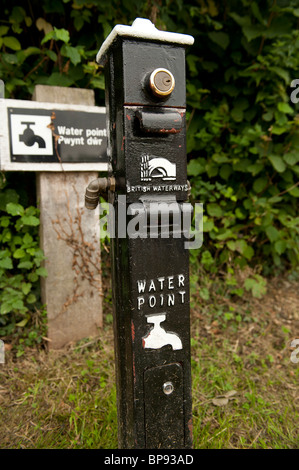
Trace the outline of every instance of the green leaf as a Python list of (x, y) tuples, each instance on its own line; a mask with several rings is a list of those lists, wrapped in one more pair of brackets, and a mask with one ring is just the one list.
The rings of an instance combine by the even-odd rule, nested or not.
[(24, 207), (19, 204), (11, 202), (6, 205), (6, 209), (7, 213), (8, 213), (14, 216), (21, 215), (25, 214), (24, 213)]
[(247, 172), (248, 168), (248, 167), (250, 164), (251, 163), (249, 159), (245, 158), (242, 158), (242, 159), (233, 164), (233, 170), (243, 172)]
[(237, 218), (242, 220), (246, 219), (246, 215), (242, 210), (241, 208), (237, 207), (235, 211), (235, 214)]
[(261, 177), (257, 179), (256, 179), (253, 184), (253, 188), (256, 193), (259, 193), (263, 191), (266, 187), (268, 183), (268, 181), (267, 177)]
[(264, 34), (265, 28), (261, 25), (247, 25), (249, 26), (245, 26), (242, 28), (245, 36), (248, 41), (249, 42), (257, 38), (262, 36)]
[(266, 282), (261, 276), (257, 275), (256, 274), (255, 279), (251, 278), (247, 278), (244, 283), (244, 286), (246, 290), (251, 290), (253, 296), (257, 298), (262, 298), (262, 297), (266, 292)]
[(226, 50), (230, 42), (229, 35), (223, 32), (210, 32), (209, 34), (208, 32), (208, 37), (215, 43), (223, 49)]
[(31, 216), (23, 215), (21, 219), (21, 220), (24, 225), (33, 226), (38, 226), (40, 222), (38, 218), (34, 216)]
[(22, 283), (22, 291), (24, 295), (28, 295), (31, 289), (32, 285), (31, 283)]
[(287, 132), (288, 130), (288, 126), (278, 125), (274, 124), (272, 128), (272, 134), (277, 135), (281, 135)]
[(233, 233), (231, 229), (220, 229), (215, 238), (218, 240), (225, 240), (229, 238), (233, 237)]
[(23, 258), (26, 254), (24, 250), (20, 248), (18, 248), (18, 249), (14, 251), (13, 256), (14, 258), (18, 259)]
[(200, 287), (199, 293), (200, 297), (204, 300), (209, 300), (210, 296), (208, 288), (204, 287), (202, 287), (201, 289)]
[(288, 104), (284, 102), (279, 102), (277, 106), (279, 111), (286, 114), (292, 114), (294, 113), (294, 109), (291, 108)]
[(28, 270), (32, 269), (33, 265), (34, 264), (30, 261), (21, 261), (18, 265), (17, 267), (20, 269), (24, 269)]
[(24, 19), (26, 15), (25, 9), (20, 6), (14, 6), (13, 8), (10, 16), (9, 19), (11, 23), (21, 23)]
[(292, 166), (296, 165), (299, 161), (299, 153), (298, 151), (294, 151), (284, 154), (283, 157), (284, 160), (288, 165)]
[[(2, 59), (6, 64), (7, 65), (17, 65), (19, 61), (18, 62), (18, 58), (16, 54), (3, 53), (2, 55)], [(6, 89), (10, 84), (9, 82), (7, 85), (6, 83)]]
[(269, 111), (267, 112), (262, 115), (263, 120), (264, 120), (268, 122), (272, 120), (273, 118), (273, 112), (271, 111)]
[(271, 242), (271, 243), (276, 241), (276, 240), (280, 238), (280, 235), (278, 230), (272, 225), (269, 225), (265, 230), (266, 234), (268, 238)]
[(218, 166), (212, 162), (210, 164), (210, 162), (206, 164), (206, 168), (205, 168), (207, 173), (209, 177), (209, 178), (213, 178), (213, 177), (217, 176), (218, 172)]
[(71, 62), (75, 65), (76, 65), (81, 62), (81, 56), (77, 48), (69, 46), (65, 44), (64, 44), (61, 49), (61, 54), (66, 57), (70, 58)]
[(57, 55), (54, 51), (50, 50), (46, 50), (45, 53), (53, 62), (56, 62), (57, 60)]
[(48, 276), (48, 272), (46, 268), (42, 267), (38, 267), (40, 268), (36, 269), (36, 274), (43, 277), (47, 277)]
[(37, 281), (38, 280), (38, 276), (36, 272), (32, 272), (28, 274), (28, 280), (32, 282), (33, 283)]
[(69, 31), (68, 31), (63, 28), (59, 29), (55, 27), (54, 28), (53, 30), (48, 32), (45, 36), (41, 42), (41, 44), (43, 44), (52, 39), (56, 40), (57, 41), (61, 40), (62, 42), (67, 43), (71, 40), (70, 39)]
[(74, 82), (72, 78), (64, 74), (62, 74), (58, 72), (53, 72), (47, 80), (47, 84), (53, 86), (63, 86), (67, 87), (72, 85)]
[[(39, 55), (41, 54), (41, 50), (39, 48), (33, 47), (28, 47), (27, 49), (21, 50), (18, 52), (17, 53), (19, 64), (21, 64), (29, 57), (33, 55)], [(24, 84), (27, 82), (23, 82)]]
[(32, 244), (33, 240), (33, 237), (28, 233), (26, 233), (23, 238), (23, 244), (27, 246)]
[(243, 252), (243, 256), (248, 260), (251, 260), (254, 255), (254, 250), (251, 246), (247, 245), (247, 246)]
[(0, 26), (0, 35), (1, 37), (6, 35), (9, 29), (9, 27), (7, 26)]
[(7, 269), (11, 269), (13, 268), (13, 264), (11, 258), (7, 257), (3, 259), (0, 259), (0, 268)]
[(298, 198), (299, 196), (299, 188), (297, 187), (295, 187), (289, 191), (289, 194), (293, 196), (294, 197)]
[(21, 44), (17, 38), (10, 36), (5, 36), (7, 37), (3, 37), (3, 42), (5, 46), (15, 51), (17, 51), (21, 50)]
[(284, 172), (286, 168), (286, 165), (282, 157), (277, 155), (272, 155), (268, 156), (269, 159), (276, 171), (280, 173)]
[(1, 227), (7, 228), (10, 224), (10, 218), (6, 216), (4, 216), (0, 218), (0, 223)]
[(275, 73), (278, 76), (283, 79), (286, 84), (289, 85), (291, 80), (290, 81), (290, 76), (288, 72), (284, 69), (280, 67), (276, 66), (271, 66), (270, 68), (269, 66), (269, 71), (271, 71)]
[(25, 327), (29, 320), (30, 320), (30, 316), (27, 316), (27, 317), (20, 321), (21, 322), (16, 323), (16, 326), (23, 327)]
[(206, 266), (212, 265), (214, 261), (212, 256), (210, 252), (207, 250), (205, 250), (202, 254), (201, 259), (201, 263)]
[(216, 203), (211, 203), (207, 204), (207, 211), (210, 216), (215, 217), (221, 217), (223, 213), (223, 212), (220, 206)]
[(203, 219), (203, 232), (209, 232), (214, 229), (214, 224), (213, 220), (207, 220)]
[(231, 165), (227, 164), (225, 164), (221, 166), (219, 174), (220, 174), (221, 178), (222, 178), (227, 181), (232, 172), (232, 170)]
[(241, 122), (243, 119), (244, 114), (242, 109), (234, 108), (233, 108), (231, 112), (231, 115), (235, 122)]
[(23, 311), (28, 309), (25, 309), (23, 301), (20, 299), (15, 299), (14, 301), (13, 299), (12, 305), (12, 309), (17, 310)]
[(101, 75), (97, 77), (93, 77), (90, 82), (90, 83), (94, 89), (95, 88), (105, 90), (105, 81), (103, 76)]
[(188, 164), (187, 169), (188, 175), (192, 176), (196, 176), (204, 172), (205, 169), (199, 161), (195, 159), (192, 159)]
[(58, 29), (54, 27), (55, 37), (56, 40), (60, 40), (64, 42), (64, 43), (68, 43), (70, 40), (70, 36), (69, 31), (63, 28), (59, 29)]
[(19, 196), (15, 190), (11, 189), (8, 189), (4, 191), (0, 191), (0, 210), (6, 211), (6, 207), (7, 203), (18, 203), (19, 197)]
[(27, 303), (31, 304), (36, 302), (36, 300), (37, 300), (35, 295), (31, 293), (31, 295), (30, 293), (26, 299)]
[(253, 13), (255, 17), (256, 18), (257, 18), (260, 23), (266, 25), (266, 21), (262, 14), (261, 13), (258, 6), (256, 2), (255, 1), (251, 3), (251, 8)]
[(284, 253), (287, 247), (287, 245), (285, 241), (283, 240), (277, 240), (274, 245), (275, 249), (276, 252), (280, 255)]
[(248, 166), (248, 171), (252, 173), (253, 176), (255, 176), (263, 170), (264, 166), (262, 163), (256, 163)]
[(244, 26), (248, 26), (251, 24), (251, 20), (249, 15), (244, 15), (241, 16), (234, 12), (230, 13), (229, 12), (229, 16), (233, 18), (237, 23), (239, 25), (242, 27)]
[(246, 241), (244, 240), (237, 240), (235, 243), (235, 249), (247, 259), (249, 260), (253, 257), (254, 253), (254, 251), (252, 247), (248, 245)]
[(13, 308), (10, 303), (6, 302), (2, 302), (1, 305), (0, 310), (0, 314), (4, 315), (10, 312)]
[(236, 242), (232, 240), (230, 240), (227, 242), (227, 246), (231, 251), (235, 251), (236, 249)]
[(266, 29), (265, 30), (265, 37), (270, 39), (280, 37), (290, 37), (290, 31), (292, 27), (292, 23), (289, 17), (285, 15), (285, 16), (275, 16), (270, 26)]

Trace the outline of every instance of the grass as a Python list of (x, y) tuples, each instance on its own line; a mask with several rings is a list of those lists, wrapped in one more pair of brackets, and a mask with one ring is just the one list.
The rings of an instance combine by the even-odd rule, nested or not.
[(116, 398), (114, 379), (113, 351), (109, 342), (109, 330), (106, 334), (104, 342), (99, 339), (88, 342), (82, 342), (72, 349), (63, 354), (30, 351), (16, 361), (8, 361), (0, 371), (2, 399), (1, 419), (2, 423), (0, 434), (1, 447), (18, 448), (112, 448), (117, 446), (117, 427), (115, 406)]
[[(204, 300), (194, 292), (192, 299), (191, 345), (192, 349), (193, 447), (197, 449), (295, 449), (299, 448), (298, 429), (298, 386), (299, 366), (290, 361), (292, 339), (299, 338), (298, 321), (298, 282), (275, 279), (268, 284), (268, 293), (261, 299), (256, 299), (248, 292), (240, 298), (212, 295)], [(0, 448), (70, 449), (87, 448), (116, 449), (117, 445), (116, 395), (114, 369), (113, 334), (109, 307), (105, 314), (106, 323), (98, 338), (84, 340), (60, 352), (40, 350), (28, 348), (21, 357), (17, 357), (13, 350), (6, 352), (6, 364), (0, 364)]]
[[(201, 346), (196, 348), (193, 354), (193, 393), (194, 447), (207, 449), (212, 448), (220, 449), (225, 448), (245, 449), (264, 448), (297, 448), (299, 444), (297, 430), (298, 411), (296, 407), (296, 383), (298, 379), (298, 373), (290, 376), (286, 369), (276, 369), (274, 365), (258, 355), (246, 356), (235, 352), (234, 347), (229, 341), (222, 342), (220, 349), (215, 343), (211, 345), (206, 341), (202, 341)], [(288, 368), (287, 360), (283, 367)], [(288, 376), (288, 383), (284, 382)]]

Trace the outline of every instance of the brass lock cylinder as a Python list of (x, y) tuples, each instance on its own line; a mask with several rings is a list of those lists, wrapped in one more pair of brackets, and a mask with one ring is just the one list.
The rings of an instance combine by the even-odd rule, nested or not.
[(150, 88), (152, 92), (155, 96), (160, 97), (160, 98), (169, 96), (172, 92), (175, 86), (175, 80), (173, 74), (169, 70), (162, 68), (157, 68), (151, 73), (149, 82)]

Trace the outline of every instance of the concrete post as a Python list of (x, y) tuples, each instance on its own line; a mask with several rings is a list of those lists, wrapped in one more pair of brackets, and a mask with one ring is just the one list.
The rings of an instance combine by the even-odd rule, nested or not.
[[(46, 306), (48, 317), (48, 336), (50, 349), (60, 349), (68, 344), (84, 338), (96, 336), (103, 322), (102, 315), (102, 297), (100, 239), (99, 210), (89, 211), (84, 208), (84, 196), (86, 187), (90, 181), (98, 176), (97, 172), (65, 172), (37, 172), (37, 198), (40, 210), (41, 229), (40, 233), (41, 247), (46, 255), (45, 266), (48, 272), (48, 277), (42, 280), (42, 301)], [(36, 85), (32, 100), (44, 102), (81, 104), (94, 106), (94, 94), (92, 90)]]

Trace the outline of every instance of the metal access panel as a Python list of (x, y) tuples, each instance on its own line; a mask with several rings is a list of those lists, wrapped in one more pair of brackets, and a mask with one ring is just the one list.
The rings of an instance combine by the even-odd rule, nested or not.
[[(112, 265), (115, 346), (116, 364), (116, 376), (118, 399), (119, 437), (121, 448), (162, 448), (167, 444), (168, 448), (190, 448), (192, 439), (191, 369), (190, 358), (190, 325), (189, 268), (189, 252), (183, 248), (183, 238), (173, 238), (173, 232), (169, 239), (157, 238), (115, 239), (112, 245), (112, 258), (118, 261)], [(147, 402), (150, 399), (150, 407), (155, 409), (155, 415), (159, 416), (162, 412), (159, 404), (160, 388), (155, 391), (148, 383), (160, 374), (164, 379), (163, 383), (175, 381), (175, 388), (179, 393), (173, 397), (184, 396), (184, 406), (181, 410), (181, 419), (175, 423), (180, 426), (174, 428), (169, 440), (166, 435), (168, 430), (161, 434), (159, 420), (148, 421)], [(169, 399), (167, 413), (176, 402)], [(177, 405), (170, 414), (177, 413)], [(172, 364), (180, 364), (179, 369)], [(151, 389), (154, 395), (150, 398)]]
[(145, 371), (144, 376), (145, 424), (145, 436), (146, 448), (161, 448), (165, 449), (172, 448), (183, 448), (185, 443), (184, 436), (184, 401), (183, 378), (183, 370), (181, 365), (177, 363), (175, 364), (169, 364), (157, 367), (151, 368)]

